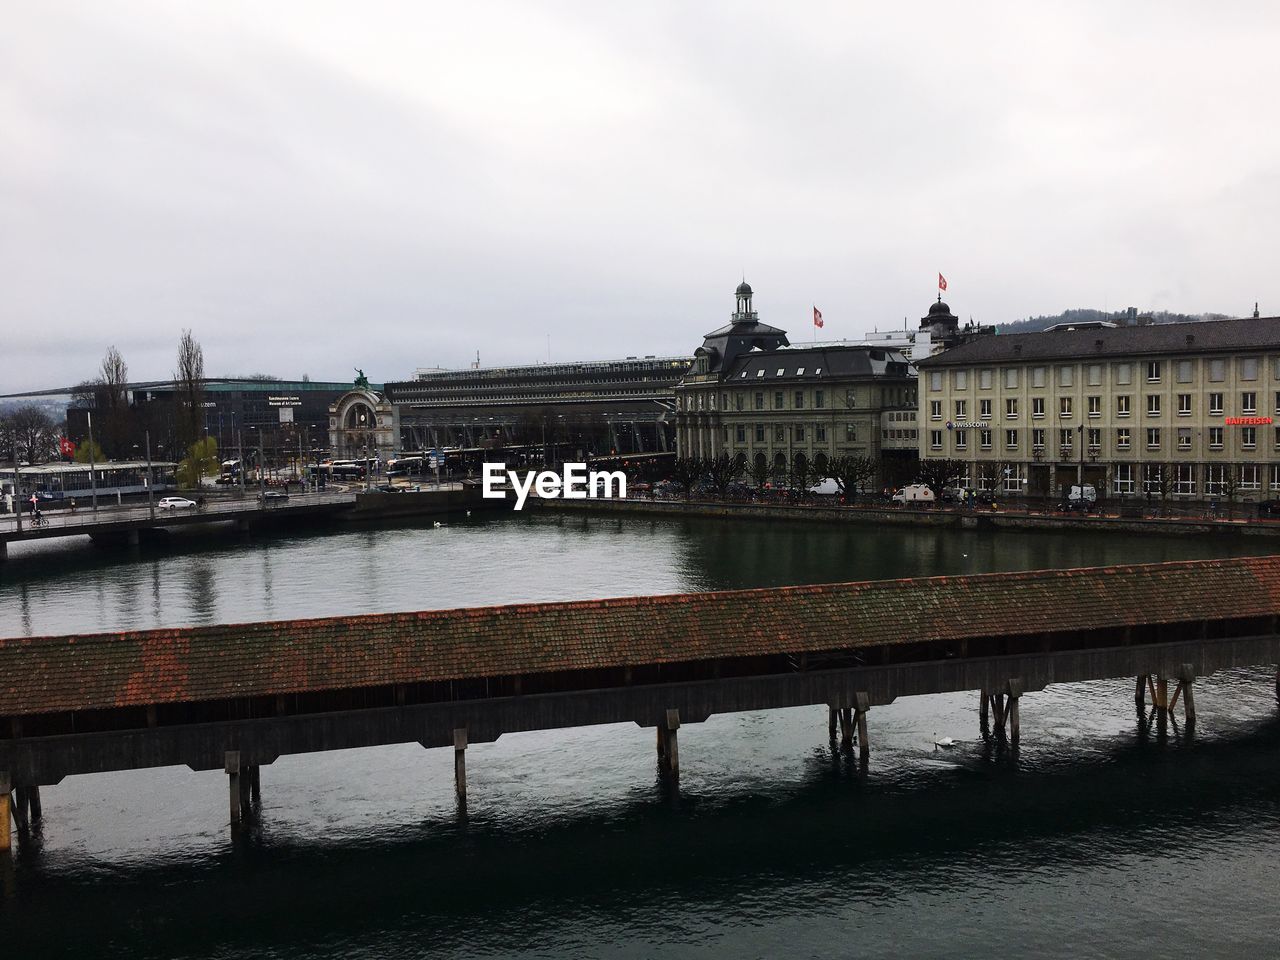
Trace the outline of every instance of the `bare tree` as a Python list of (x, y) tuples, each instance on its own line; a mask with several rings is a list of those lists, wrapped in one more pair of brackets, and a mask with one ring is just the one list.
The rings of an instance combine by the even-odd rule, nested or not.
[(101, 362), (98, 384), (101, 389), (99, 396), (99, 409), (113, 412), (125, 408), (127, 401), (128, 367), (120, 351), (112, 344)]
[(184, 451), (202, 437), (204, 414), (203, 408), (204, 390), (204, 364), (202, 347), (193, 337), (191, 330), (184, 329), (179, 344), (177, 360), (177, 369), (174, 374), (177, 433), (179, 447)]
[(25, 404), (14, 409), (6, 414), (0, 427), (0, 432), (6, 435), (5, 452), (11, 461), (16, 452), (17, 458), (32, 464), (45, 462), (57, 455), (58, 426), (47, 413), (34, 404)]
[(749, 475), (758, 492), (762, 492), (773, 476), (773, 467), (762, 453), (758, 453), (749, 465)]
[(867, 456), (848, 455), (834, 458), (828, 463), (828, 474), (835, 480), (847, 502), (853, 502), (862, 486), (876, 475), (876, 462)]
[(718, 456), (707, 461), (705, 467), (708, 480), (715, 490), (717, 497), (722, 500), (727, 496), (729, 487), (742, 476), (745, 466), (745, 455), (741, 453), (733, 455), (724, 452)]
[(957, 459), (941, 458), (925, 458), (918, 463), (917, 481), (928, 485), (938, 497), (945, 488), (957, 482), (966, 475), (968, 466), (966, 462)]

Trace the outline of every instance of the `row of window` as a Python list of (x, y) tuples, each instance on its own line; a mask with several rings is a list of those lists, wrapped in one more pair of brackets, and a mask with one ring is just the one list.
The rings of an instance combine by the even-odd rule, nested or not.
[[(1245, 391), (1240, 393), (1240, 415), (1256, 415), (1258, 411), (1257, 391)], [(1192, 416), (1194, 395), (1183, 393), (1176, 396), (1177, 416)], [(1215, 392), (1208, 395), (1209, 415), (1219, 416), (1224, 414), (1224, 393)], [(1149, 393), (1146, 397), (1146, 411), (1148, 416), (1160, 416), (1162, 412), (1162, 395)], [(1115, 396), (1117, 418), (1131, 416), (1131, 395)], [(1060, 397), (1058, 416), (1064, 419), (1074, 416), (1073, 397)], [(1010, 420), (1019, 418), (1019, 400), (1015, 398), (1005, 399), (1004, 419)], [(1086, 398), (1088, 416), (1096, 418), (1102, 415), (1100, 396), (1090, 396)], [(968, 399), (956, 399), (954, 403), (954, 416), (958, 421), (968, 418)], [(981, 398), (978, 402), (978, 419), (990, 419), (992, 415), (992, 400)], [(1031, 418), (1044, 418), (1046, 398), (1031, 399)], [(930, 400), (930, 419), (941, 420), (943, 415), (942, 400)], [(1280, 391), (1276, 391), (1274, 409), (1280, 416)]]
[[(1267, 466), (1248, 464), (1236, 466), (1225, 464), (1211, 464), (1198, 467), (1193, 464), (1121, 464), (1112, 466), (1112, 491), (1117, 494), (1147, 493), (1161, 497), (1165, 491), (1178, 496), (1229, 496), (1234, 492), (1259, 491), (1265, 478), (1271, 491), (1280, 491), (1280, 463)], [(998, 485), (1007, 493), (1020, 493), (1027, 481), (1024, 477), (1025, 466), (1015, 464), (1008, 467), (1002, 480), (987, 475), (976, 478), (976, 486), (984, 490)], [(957, 478), (957, 485), (968, 488), (975, 485), (968, 475)]]
[[(791, 391), (791, 407), (787, 406), (788, 390), (756, 391), (750, 395), (750, 409), (757, 410), (805, 409), (812, 402), (812, 409), (823, 409), (827, 407), (827, 392), (823, 389)], [(677, 394), (677, 410), (716, 410), (717, 395), (709, 390)], [(914, 405), (917, 401), (915, 388), (909, 387), (881, 387), (880, 392), (880, 402), (882, 406)], [(748, 406), (748, 393), (735, 391), (731, 401), (729, 393), (719, 394), (721, 409), (743, 411)], [(858, 406), (856, 389), (851, 388), (844, 391), (843, 404), (844, 409), (854, 409)], [(841, 399), (837, 396), (836, 401), (838, 406)]]
[[(1197, 360), (1147, 361), (1136, 373), (1145, 373), (1147, 383), (1161, 383), (1171, 367), (1175, 383), (1194, 383)], [(1204, 361), (1208, 382), (1226, 382), (1230, 361), (1226, 358), (1211, 358)], [(1236, 359), (1238, 380), (1249, 381), (1259, 379), (1260, 357), (1245, 357)], [(1135, 364), (1130, 362), (1112, 363), (1112, 382), (1116, 385), (1128, 385), (1133, 382)], [(1074, 387), (1077, 365), (1061, 365), (1053, 369), (1057, 387)], [(1031, 388), (1045, 388), (1048, 384), (1049, 366), (1033, 366), (1027, 369)], [(1101, 386), (1104, 378), (1105, 364), (1084, 364), (1085, 382), (1091, 386)], [(1019, 389), (1022, 367), (1005, 367), (1001, 371), (1005, 389)], [(996, 380), (996, 369), (985, 368), (977, 371), (977, 385), (979, 389), (992, 389)], [(953, 389), (966, 390), (970, 385), (970, 370), (951, 371)], [(943, 389), (944, 371), (929, 371), (929, 389), (936, 392)], [(1280, 358), (1274, 358), (1272, 375), (1280, 380)]]
[[(826, 424), (808, 425), (776, 425), (769, 427), (763, 424), (754, 425), (738, 425), (732, 428), (734, 440), (738, 443), (746, 443), (748, 436), (753, 437), (755, 443), (764, 443), (771, 429), (774, 443), (785, 443), (788, 439), (788, 431), (793, 442), (806, 442), (808, 438), (816, 442), (825, 442), (828, 436)], [(885, 430), (883, 436), (887, 439), (909, 440), (914, 441), (918, 440), (918, 431), (914, 429), (902, 429)], [(858, 442), (858, 426), (853, 423), (846, 423), (844, 427), (844, 442)], [(729, 441), (731, 428), (726, 426), (723, 435), (725, 441)]]
[[(1243, 425), (1238, 432), (1241, 449), (1256, 449), (1258, 440), (1257, 427)], [(1074, 447), (1077, 430), (1068, 428), (1057, 430), (1058, 450), (1069, 451)], [(1191, 428), (1176, 428), (1176, 449), (1186, 451), (1193, 450), (1193, 432)], [(1209, 449), (1214, 450), (1225, 449), (1224, 427), (1208, 427)], [(1127, 450), (1132, 448), (1132, 431), (1128, 428), (1116, 428), (1115, 433), (1115, 447), (1119, 450)], [(1151, 427), (1146, 429), (1146, 449), (1157, 450), (1162, 446), (1163, 428)], [(1030, 430), (1032, 450), (1045, 450), (1048, 430), (1041, 428)], [(1086, 431), (1086, 444), (1092, 452), (1100, 450), (1102, 442), (1102, 429), (1091, 428)], [(1004, 432), (1005, 450), (1018, 450), (1020, 445), (1020, 430), (1007, 428)], [(954, 449), (961, 452), (969, 449), (969, 429), (954, 430)], [(995, 430), (977, 429), (979, 449), (992, 449)], [(944, 430), (930, 430), (930, 450), (942, 451)], [(1280, 451), (1280, 426), (1274, 429), (1274, 448)]]

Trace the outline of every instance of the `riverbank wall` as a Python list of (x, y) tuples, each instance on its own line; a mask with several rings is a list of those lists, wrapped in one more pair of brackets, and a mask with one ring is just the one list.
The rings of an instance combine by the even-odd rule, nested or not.
[(1097, 531), (1163, 536), (1259, 536), (1280, 538), (1280, 522), (1245, 519), (1198, 520), (1186, 518), (1139, 518), (1091, 515), (1045, 514), (996, 510), (957, 510), (941, 508), (886, 508), (824, 504), (797, 504), (633, 499), (617, 500), (592, 499), (582, 500), (530, 498), (528, 506), (548, 512), (679, 517), (687, 516), (756, 521), (778, 520), (990, 530), (1063, 531)]

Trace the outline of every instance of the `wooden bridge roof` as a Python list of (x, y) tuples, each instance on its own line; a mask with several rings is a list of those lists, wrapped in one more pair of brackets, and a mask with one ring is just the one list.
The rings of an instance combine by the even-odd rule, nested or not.
[(0, 639), (0, 717), (370, 687), (396, 684), (845, 649), (861, 646), (1118, 628), (1126, 626), (1280, 615), (1280, 557), (1252, 558), (896, 580), (353, 616), (79, 635)]

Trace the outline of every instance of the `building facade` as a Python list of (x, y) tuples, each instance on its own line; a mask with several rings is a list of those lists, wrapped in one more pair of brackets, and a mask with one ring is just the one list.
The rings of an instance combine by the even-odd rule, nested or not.
[(994, 480), (1006, 493), (1053, 497), (1069, 484), (1089, 482), (1113, 495), (1151, 495), (1188, 500), (1232, 496), (1244, 500), (1269, 499), (1280, 490), (1280, 317), (1233, 320), (1129, 326), (1086, 324), (1036, 333), (983, 337), (919, 362), (920, 457), (956, 459), (968, 465), (964, 485), (990, 486)]
[(729, 324), (707, 334), (688, 373), (676, 388), (677, 450), (681, 456), (702, 458), (743, 454), (749, 463), (763, 461), (782, 471), (800, 455), (817, 466), (836, 456), (855, 455), (881, 460), (886, 455), (914, 461), (917, 444), (915, 370), (899, 351), (865, 344), (821, 344), (790, 347), (785, 331), (761, 322), (752, 307), (753, 289), (744, 282), (735, 291), (736, 307)]

